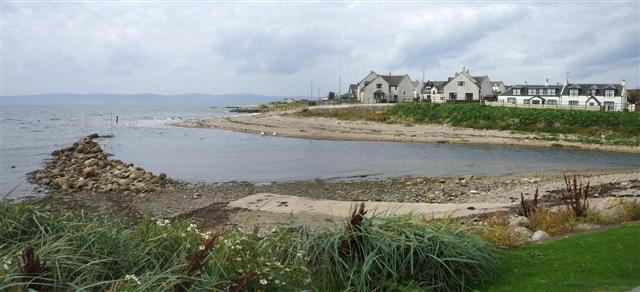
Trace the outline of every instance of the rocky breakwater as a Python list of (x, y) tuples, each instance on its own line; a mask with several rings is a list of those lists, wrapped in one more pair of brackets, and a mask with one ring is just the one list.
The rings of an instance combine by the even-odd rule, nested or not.
[(115, 192), (129, 194), (151, 193), (163, 189), (171, 190), (182, 183), (171, 179), (164, 173), (156, 175), (132, 164), (128, 164), (118, 160), (109, 160), (110, 154), (105, 152), (94, 139), (99, 138), (99, 134), (93, 134), (82, 139), (71, 147), (58, 150), (51, 153), (54, 158), (46, 163), (46, 167), (42, 170), (32, 173), (30, 177), (31, 182), (50, 190), (65, 192), (80, 191), (87, 191), (97, 193)]

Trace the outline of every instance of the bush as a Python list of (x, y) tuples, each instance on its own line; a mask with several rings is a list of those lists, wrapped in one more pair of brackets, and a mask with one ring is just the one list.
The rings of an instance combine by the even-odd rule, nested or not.
[(558, 235), (570, 232), (574, 230), (577, 223), (575, 215), (571, 209), (567, 207), (562, 207), (553, 212), (548, 206), (540, 205), (533, 214), (528, 217), (529, 221), (529, 227), (534, 230), (542, 230), (552, 235)]
[(640, 203), (636, 200), (632, 201), (624, 201), (620, 204), (623, 206), (623, 214), (620, 219), (623, 222), (640, 220)]
[(529, 238), (524, 238), (513, 230), (509, 224), (509, 220), (504, 216), (494, 216), (482, 222), (482, 225), (475, 228), (475, 233), (488, 241), (498, 248), (514, 248), (520, 246), (522, 242)]

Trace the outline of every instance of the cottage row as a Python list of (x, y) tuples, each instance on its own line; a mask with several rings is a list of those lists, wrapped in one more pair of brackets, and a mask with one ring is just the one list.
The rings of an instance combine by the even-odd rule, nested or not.
[(445, 81), (412, 81), (408, 75), (381, 75), (372, 71), (358, 83), (350, 85), (349, 95), (362, 103), (394, 103), (416, 101), (423, 101), (435, 103), (463, 103), (484, 102), (489, 104), (507, 106), (530, 106), (568, 108), (580, 108), (611, 111), (619, 111), (630, 107), (627, 102), (627, 86), (624, 80), (618, 84), (577, 84), (566, 81), (562, 84), (551, 85), (548, 81), (541, 85), (530, 85), (525, 82), (523, 85), (506, 86), (502, 81), (491, 81), (488, 76), (472, 76), (468, 69), (464, 68)]

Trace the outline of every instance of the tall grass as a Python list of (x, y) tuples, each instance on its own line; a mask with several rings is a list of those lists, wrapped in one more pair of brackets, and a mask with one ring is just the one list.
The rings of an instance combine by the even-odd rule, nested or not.
[(496, 107), (477, 104), (441, 104), (419, 103), (398, 104), (384, 114), (390, 117), (406, 117), (418, 122), (449, 124), (455, 126), (485, 129), (509, 130), (558, 134), (576, 134), (596, 138), (588, 141), (591, 143), (640, 145), (640, 113), (634, 112), (599, 112), (575, 110), (537, 109), (500, 107)]
[[(346, 224), (333, 231), (313, 232), (306, 229), (283, 226), (267, 237), (260, 237), (257, 232), (246, 232), (233, 228), (213, 234), (200, 231), (197, 227), (186, 222), (169, 222), (147, 218), (133, 228), (116, 219), (59, 213), (44, 213), (33, 207), (19, 204), (15, 205), (0, 201), (0, 291), (19, 291), (37, 287), (41, 290), (61, 291), (74, 290), (148, 291), (219, 290), (245, 291), (344, 290), (366, 291), (404, 287), (430, 288), (436, 290), (465, 290), (477, 287), (495, 276), (498, 259), (497, 251), (486, 241), (465, 231), (465, 227), (454, 221), (428, 223), (413, 217), (381, 217), (363, 218), (360, 229), (355, 229)], [(355, 231), (359, 244), (348, 249), (344, 248), (345, 239), (353, 238)], [(35, 269), (25, 270), (27, 257)]]

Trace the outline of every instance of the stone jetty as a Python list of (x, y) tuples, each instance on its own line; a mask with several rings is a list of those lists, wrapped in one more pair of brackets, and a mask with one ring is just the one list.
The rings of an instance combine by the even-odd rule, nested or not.
[(67, 192), (74, 191), (87, 191), (97, 193), (104, 193), (113, 192), (138, 194), (155, 192), (164, 189), (171, 189), (183, 183), (171, 179), (164, 173), (155, 175), (139, 167), (116, 160), (108, 159), (112, 155), (104, 151), (94, 139), (101, 137), (97, 134), (92, 134), (73, 144), (73, 146), (52, 152), (53, 159), (47, 161), (44, 169), (31, 174), (30, 181), (48, 190)]

